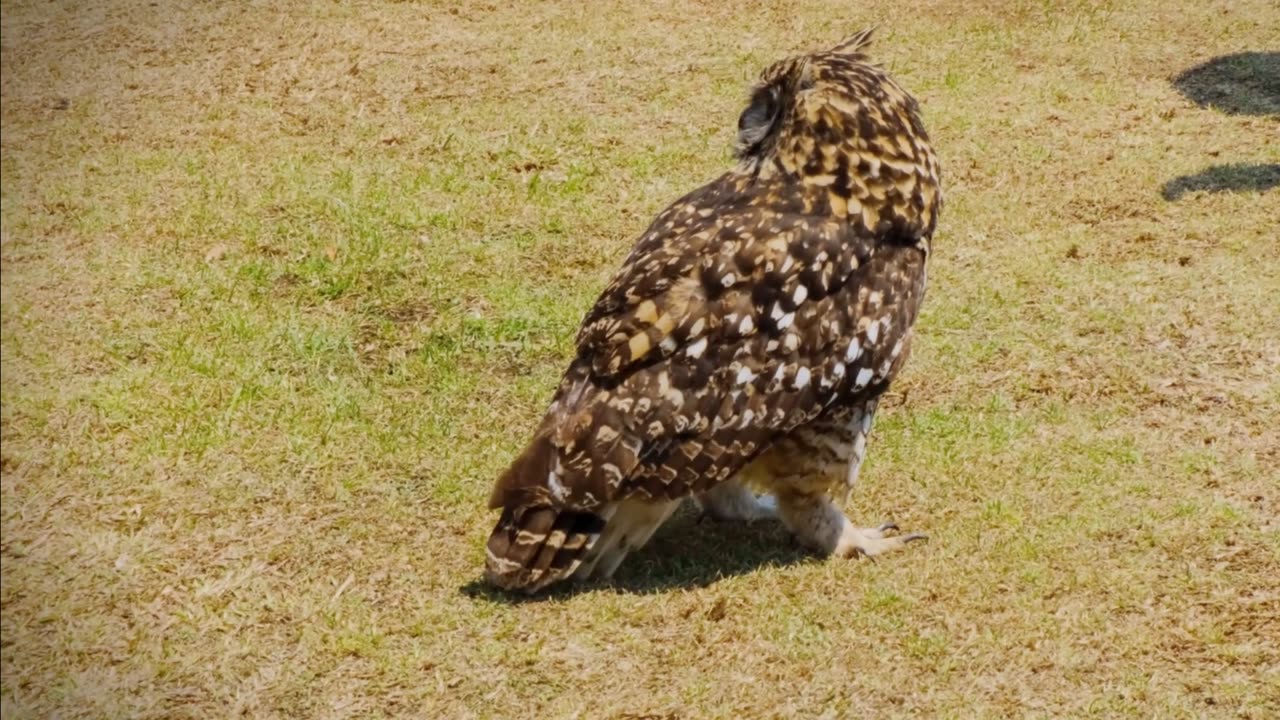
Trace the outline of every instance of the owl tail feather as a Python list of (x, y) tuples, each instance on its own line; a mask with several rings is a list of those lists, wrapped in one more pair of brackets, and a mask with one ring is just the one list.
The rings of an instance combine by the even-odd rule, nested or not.
[(494, 508), (502, 508), (502, 513), (487, 542), (485, 580), (501, 589), (534, 593), (557, 581), (570, 577), (579, 566), (605, 526), (605, 519), (589, 511), (564, 507), (547, 487), (550, 469), (554, 463), (555, 448), (546, 435), (540, 433), (497, 482), (489, 505)]
[(487, 542), (485, 579), (501, 589), (535, 593), (554, 582), (570, 577), (578, 567), (604, 528), (605, 520), (594, 513), (542, 506), (521, 505), (505, 508)]

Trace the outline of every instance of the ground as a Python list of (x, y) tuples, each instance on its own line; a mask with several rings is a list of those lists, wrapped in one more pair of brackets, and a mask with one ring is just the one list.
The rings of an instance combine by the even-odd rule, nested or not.
[[(0, 713), (4, 718), (407, 717), (1276, 717), (1280, 710), (1280, 170), (1274, 79), (1280, 10), (1271, 0), (1090, 2), (638, 3), (141, 3), (3, 2), (3, 262)], [(683, 511), (613, 581), (523, 603), (480, 586), (491, 481), (520, 448), (570, 356), (574, 327), (648, 220), (667, 203), (725, 169), (748, 81), (767, 63), (875, 24), (875, 54), (922, 102), (948, 192), (914, 357), (882, 412), (850, 514), (865, 525), (891, 519), (932, 539), (877, 562), (824, 560), (804, 553), (774, 524), (717, 524)]]

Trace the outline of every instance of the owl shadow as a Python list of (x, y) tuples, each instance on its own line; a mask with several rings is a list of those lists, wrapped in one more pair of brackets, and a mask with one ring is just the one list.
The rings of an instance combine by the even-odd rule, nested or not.
[(655, 535), (645, 547), (629, 555), (611, 580), (562, 583), (541, 594), (531, 597), (498, 591), (478, 580), (471, 581), (459, 589), (464, 595), (511, 604), (551, 600), (604, 591), (649, 594), (676, 589), (689, 589), (707, 587), (724, 578), (746, 574), (762, 569), (808, 562), (820, 562), (821, 558), (799, 545), (788, 531), (777, 521), (725, 522), (704, 519), (691, 503), (686, 503)]

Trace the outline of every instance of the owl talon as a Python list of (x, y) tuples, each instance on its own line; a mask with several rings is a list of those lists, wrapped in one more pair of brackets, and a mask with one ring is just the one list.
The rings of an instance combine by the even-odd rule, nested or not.
[(836, 546), (835, 554), (844, 557), (858, 556), (871, 558), (900, 549), (913, 542), (927, 540), (927, 536), (920, 533), (911, 533), (904, 535), (891, 535), (887, 532), (900, 530), (896, 523), (888, 522), (873, 528), (858, 528), (851, 525), (846, 525)]

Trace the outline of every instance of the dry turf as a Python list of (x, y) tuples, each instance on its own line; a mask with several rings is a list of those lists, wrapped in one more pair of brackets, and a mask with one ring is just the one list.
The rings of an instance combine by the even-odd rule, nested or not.
[[(1090, 2), (644, 3), (137, 3), (3, 2), (3, 457), (0, 622), (3, 718), (418, 717), (1280, 717), (1280, 121), (1277, 116), (1280, 7), (1270, 0)], [(820, 560), (797, 549), (776, 524), (715, 524), (683, 511), (612, 581), (521, 603), (478, 585), (483, 540), (494, 518), (483, 506), (492, 479), (520, 447), (570, 354), (574, 327), (650, 216), (724, 167), (748, 79), (770, 61), (878, 23), (876, 54), (922, 101), (950, 192), (913, 360), (885, 407), (850, 514), (865, 524), (892, 519), (933, 539), (877, 562)]]

